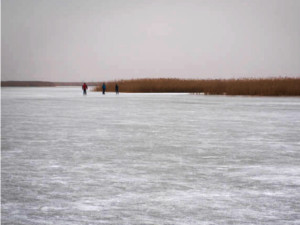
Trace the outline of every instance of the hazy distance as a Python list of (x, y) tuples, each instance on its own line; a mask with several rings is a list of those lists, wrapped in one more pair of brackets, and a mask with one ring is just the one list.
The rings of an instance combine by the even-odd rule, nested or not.
[(77, 81), (95, 81), (121, 79), (169, 77), (186, 78), (222, 78), (288, 76), (300, 77), (300, 0), (135, 0), (50, 0), (2, 0), (1, 15), (1, 54), (1, 66), (2, 80)]

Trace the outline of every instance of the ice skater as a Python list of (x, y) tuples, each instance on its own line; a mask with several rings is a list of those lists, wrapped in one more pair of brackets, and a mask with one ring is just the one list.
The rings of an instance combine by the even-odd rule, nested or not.
[(87, 91), (88, 87), (86, 83), (85, 83), (82, 85), (83, 95), (86, 95), (87, 93)]
[(102, 92), (104, 96), (105, 94), (106, 88), (106, 84), (104, 82), (102, 86)]
[(115, 86), (115, 90), (117, 95), (119, 94), (119, 87), (117, 83)]

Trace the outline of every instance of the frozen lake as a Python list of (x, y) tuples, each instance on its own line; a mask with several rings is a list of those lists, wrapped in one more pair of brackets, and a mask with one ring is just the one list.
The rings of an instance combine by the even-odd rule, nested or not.
[(244, 97), (210, 96), (183, 94), (121, 94), (117, 96), (112, 92), (102, 97), (101, 93), (89, 92), (87, 96), (83, 96), (80, 87), (58, 87), (56, 88), (2, 88), (2, 224), (117, 224), (279, 224), (300, 224), (300, 98)]

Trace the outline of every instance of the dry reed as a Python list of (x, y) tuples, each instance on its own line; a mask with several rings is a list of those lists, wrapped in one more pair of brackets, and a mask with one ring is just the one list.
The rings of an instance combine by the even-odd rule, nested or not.
[[(115, 84), (118, 83), (120, 92), (138, 93), (153, 93), (176, 92), (201, 93), (216, 95), (224, 94), (229, 95), (244, 95), (267, 96), (300, 96), (300, 78), (278, 78), (256, 79), (230, 79), (224, 80), (220, 79), (210, 80), (196, 80), (174, 79), (168, 79), (162, 78), (158, 79), (141, 79), (125, 80), (111, 81), (106, 83), (108, 93), (115, 91)], [(101, 91), (101, 84), (95, 88), (95, 91)]]

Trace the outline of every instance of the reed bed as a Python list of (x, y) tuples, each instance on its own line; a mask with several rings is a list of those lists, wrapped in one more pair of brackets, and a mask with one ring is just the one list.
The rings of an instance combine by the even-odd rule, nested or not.
[[(120, 92), (137, 93), (155, 93), (176, 92), (201, 93), (215, 95), (243, 95), (266, 96), (300, 96), (300, 78), (279, 78), (257, 79), (225, 79), (203, 80), (169, 79), (162, 78), (158, 79), (142, 79), (122, 80), (106, 82), (107, 90), (109, 92), (115, 91), (115, 84), (118, 83)], [(95, 91), (102, 91), (101, 84), (95, 88)]]

